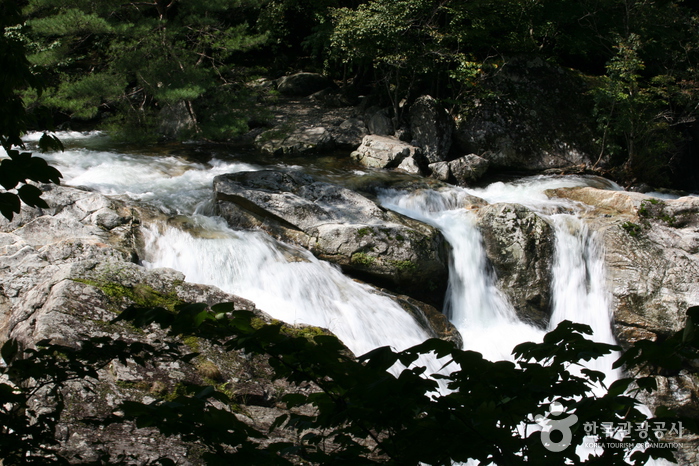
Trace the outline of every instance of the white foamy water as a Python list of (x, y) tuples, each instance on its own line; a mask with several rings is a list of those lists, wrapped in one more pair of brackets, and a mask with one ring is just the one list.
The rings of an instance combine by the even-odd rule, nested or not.
[[(126, 154), (115, 151), (98, 151), (86, 149), (71, 149), (61, 153), (48, 154), (44, 157), (64, 174), (63, 184), (88, 187), (110, 195), (122, 195), (157, 206), (167, 214), (189, 216), (186, 229), (163, 225), (148, 225), (143, 228), (147, 241), (146, 265), (150, 267), (168, 267), (181, 271), (190, 282), (217, 286), (227, 292), (249, 299), (273, 317), (292, 324), (299, 323), (324, 327), (334, 332), (355, 354), (360, 355), (381, 346), (390, 346), (397, 351), (422, 343), (428, 336), (409, 314), (388, 297), (376, 293), (372, 287), (358, 283), (345, 276), (334, 265), (318, 260), (307, 251), (279, 243), (262, 232), (233, 231), (219, 219), (196, 215), (211, 200), (213, 178), (219, 174), (260, 169), (256, 166), (235, 162), (214, 160), (206, 164), (193, 162), (174, 156)], [(428, 358), (418, 362), (436, 373), (442, 365)]]
[(426, 191), (412, 194), (387, 192), (381, 199), (383, 205), (404, 214), (431, 224), (439, 228), (453, 249), (450, 257), (449, 284), (445, 301), (445, 312), (463, 337), (464, 348), (481, 352), (487, 359), (494, 360), (512, 359), (511, 353), (514, 346), (524, 341), (541, 341), (545, 332), (519, 320), (505, 295), (496, 287), (496, 279), (489, 270), (481, 236), (475, 224), (474, 215), (462, 207), (465, 191), (456, 188), (452, 190), (437, 191)]
[[(176, 156), (129, 154), (117, 151), (71, 148), (65, 152), (41, 155), (63, 172), (65, 184), (89, 187), (109, 195), (124, 195), (156, 206), (168, 214), (187, 216), (185, 229), (176, 227), (177, 223), (144, 225), (147, 248), (146, 266), (169, 267), (183, 272), (188, 281), (216, 286), (227, 292), (247, 298), (274, 317), (292, 324), (310, 324), (330, 329), (357, 355), (387, 344), (398, 351), (420, 343), (428, 336), (411, 317), (392, 300), (345, 276), (335, 267), (314, 257), (307, 251), (279, 243), (262, 232), (233, 231), (219, 219), (194, 214), (211, 199), (211, 180), (219, 174), (260, 169), (255, 166), (228, 160), (214, 160), (201, 164)], [(606, 189), (621, 189), (607, 180), (585, 177), (532, 177), (509, 183), (495, 183), (483, 189), (450, 188), (441, 191), (391, 192), (382, 196), (383, 205), (438, 227), (452, 247), (448, 293), (445, 300), (445, 312), (464, 337), (465, 348), (479, 351), (490, 360), (511, 359), (512, 348), (522, 341), (540, 341), (545, 332), (519, 320), (505, 294), (498, 289), (484, 250), (474, 213), (464, 208), (466, 195), (475, 195), (490, 203), (509, 202), (522, 204), (534, 210), (554, 227), (556, 239), (552, 289), (554, 298), (550, 329), (563, 319), (585, 323), (593, 327), (595, 340), (613, 343), (608, 292), (605, 287), (603, 252), (599, 241), (575, 215), (576, 203), (549, 199), (544, 192), (548, 189), (589, 185)], [(81, 134), (59, 134), (60, 138), (78, 141), (96, 136)], [(440, 364), (428, 358), (417, 362), (437, 373)], [(607, 357), (598, 368), (615, 378)], [(36, 141), (40, 135), (30, 135), (26, 141)]]
[[(593, 340), (615, 345), (615, 339), (612, 332), (612, 315), (609, 292), (606, 287), (606, 274), (601, 243), (580, 219), (571, 215), (559, 214), (551, 217), (556, 231), (556, 254), (552, 273), (553, 309), (549, 327), (553, 328), (564, 319), (589, 325), (594, 331)], [(619, 354), (614, 353), (592, 362), (591, 368), (605, 372), (608, 384), (619, 377), (619, 371), (611, 369), (612, 363), (618, 358)]]
[[(556, 238), (552, 288), (553, 310), (548, 330), (552, 329), (564, 319), (592, 326), (594, 340), (612, 344), (616, 343), (611, 331), (611, 313), (601, 245), (581, 220), (571, 214), (551, 214), (560, 210), (575, 210), (576, 204), (565, 200), (549, 199), (545, 192), (549, 189), (592, 185), (612, 189), (619, 188), (614, 183), (598, 178), (574, 177), (530, 177), (509, 184), (495, 183), (483, 189), (448, 188), (438, 192), (429, 190), (412, 193), (386, 192), (381, 198), (383, 205), (431, 224), (440, 229), (453, 249), (450, 261), (450, 281), (446, 299), (445, 312), (463, 336), (465, 348), (481, 352), (490, 359), (510, 359), (513, 347), (524, 341), (541, 341), (545, 331), (520, 321), (504, 293), (496, 287), (496, 279), (488, 265), (480, 232), (477, 227), (475, 214), (464, 207), (469, 205), (467, 195), (477, 196), (491, 203), (503, 202), (523, 204), (533, 210), (554, 227)], [(609, 383), (618, 376), (610, 367), (615, 358), (611, 356), (593, 363), (593, 367), (606, 372)]]
[[(83, 132), (75, 131), (60, 131), (56, 132), (48, 132), (49, 135), (59, 137), (57, 138), (63, 142), (77, 140), (93, 139), (97, 137), (104, 136), (104, 133), (100, 131), (87, 131)], [(38, 142), (45, 133), (43, 132), (29, 132), (22, 137), (22, 140), (26, 142)]]
[(62, 184), (87, 187), (108, 195), (125, 195), (136, 200), (147, 202), (158, 207), (168, 214), (188, 214), (193, 212), (196, 206), (212, 197), (212, 180), (216, 175), (258, 169), (250, 164), (217, 160), (213, 160), (206, 164), (193, 162), (180, 157), (171, 156), (128, 154), (111, 151), (98, 151), (86, 149), (74, 149), (41, 155), (51, 164), (60, 170), (63, 176)]
[(378, 347), (388, 345), (399, 351), (420, 343), (429, 337), (403, 309), (392, 300), (375, 292), (372, 288), (349, 279), (331, 264), (317, 259), (305, 250), (280, 244), (261, 232), (233, 231), (214, 219), (197, 218), (207, 233), (206, 237), (193, 235), (174, 227), (165, 227), (159, 230), (153, 225), (146, 230), (147, 238), (148, 261), (154, 266), (174, 268), (183, 272), (189, 281), (217, 286), (225, 291), (251, 300), (260, 308), (276, 318), (292, 324), (302, 323), (327, 328), (337, 335), (356, 354), (363, 354)]

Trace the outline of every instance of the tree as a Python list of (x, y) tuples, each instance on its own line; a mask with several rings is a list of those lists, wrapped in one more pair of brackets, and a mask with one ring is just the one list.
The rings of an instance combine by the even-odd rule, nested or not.
[[(21, 201), (30, 206), (48, 207), (41, 197), (41, 190), (27, 181), (60, 183), (61, 174), (39, 157), (33, 157), (29, 152), (19, 152), (24, 147), (21, 137), (27, 130), (29, 121), (19, 90), (30, 87), (41, 93), (43, 89), (43, 82), (32, 70), (27, 60), (21, 34), (22, 20), (17, 3), (13, 1), (1, 1), (0, 6), (0, 69), (4, 70), (0, 76), (0, 143), (9, 158), (3, 159), (0, 163), (0, 183), (6, 192), (0, 193), (0, 213), (9, 220), (21, 210)], [(44, 134), (40, 141), (41, 150), (61, 147), (57, 138)]]
[(257, 2), (240, 2), (236, 0), (210, 0), (203, 2), (130, 2), (117, 4), (108, 1), (90, 2), (55, 0), (32, 0), (26, 9), (32, 50), (28, 60), (38, 65), (50, 66), (53, 72), (53, 88), (42, 97), (36, 96), (34, 101), (63, 111), (68, 118), (91, 119), (99, 114), (111, 116), (112, 127), (136, 134), (153, 134), (161, 119), (180, 118), (188, 130), (176, 136), (221, 139), (246, 131), (254, 100), (240, 81), (246, 77), (235, 65), (235, 57), (264, 43), (267, 36), (253, 33), (245, 20), (249, 8), (257, 8)]

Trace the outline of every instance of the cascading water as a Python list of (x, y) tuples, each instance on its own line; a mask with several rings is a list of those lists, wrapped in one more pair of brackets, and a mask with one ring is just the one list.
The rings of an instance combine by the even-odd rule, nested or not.
[[(210, 202), (212, 181), (217, 174), (260, 169), (253, 165), (214, 159), (206, 164), (190, 162), (180, 157), (130, 154), (77, 148), (45, 157), (63, 173), (65, 184), (92, 188), (109, 195), (126, 195), (133, 199), (154, 205), (167, 214), (184, 216), (184, 229), (162, 224), (144, 226), (148, 254), (144, 259), (148, 267), (170, 267), (183, 272), (188, 281), (216, 286), (227, 292), (249, 299), (273, 317), (293, 324), (300, 323), (324, 327), (333, 332), (358, 356), (381, 346), (390, 346), (399, 351), (418, 344), (430, 337), (403, 309), (390, 298), (345, 276), (334, 266), (318, 260), (307, 251), (277, 242), (262, 232), (232, 231), (222, 220), (202, 215)], [(428, 357), (417, 362), (438, 373), (442, 365)]]
[[(336, 267), (318, 260), (307, 251), (277, 242), (261, 232), (233, 231), (219, 219), (207, 215), (213, 177), (219, 174), (260, 169), (256, 166), (225, 159), (199, 163), (173, 156), (129, 154), (108, 150), (74, 147), (60, 154), (44, 156), (64, 173), (66, 184), (89, 187), (109, 195), (123, 195), (156, 206), (169, 216), (184, 216), (181, 221), (144, 225), (148, 254), (144, 259), (150, 267), (171, 267), (184, 273), (189, 281), (213, 285), (251, 300), (274, 317), (293, 324), (302, 323), (328, 328), (335, 333), (358, 355), (380, 346), (389, 345), (399, 350), (422, 342), (428, 335), (394, 301), (344, 276)], [(591, 185), (607, 189), (620, 189), (602, 179), (541, 177), (525, 179), (514, 183), (496, 183), (479, 190), (449, 188), (439, 191), (387, 192), (380, 198), (385, 206), (438, 227), (451, 245), (450, 276), (445, 312), (462, 334), (466, 348), (478, 351), (490, 360), (509, 359), (513, 347), (521, 341), (540, 341), (545, 331), (519, 321), (505, 295), (496, 285), (496, 281), (489, 267), (474, 213), (464, 208), (464, 196), (475, 195), (490, 203), (515, 202), (531, 208), (555, 227), (556, 239), (551, 327), (565, 319), (586, 323), (593, 327), (595, 340), (613, 343), (602, 251), (594, 235), (575, 214), (576, 206), (550, 200), (544, 193), (545, 189)], [(421, 360), (433, 373), (441, 367), (434, 360)], [(613, 378), (617, 375), (609, 370), (609, 361), (602, 361), (603, 369)]]
[[(398, 350), (418, 343), (428, 336), (393, 301), (345, 277), (334, 267), (316, 259), (307, 252), (283, 245), (258, 232), (235, 232), (215, 219), (194, 213), (204, 213), (211, 191), (211, 181), (217, 174), (260, 169), (250, 164), (214, 159), (206, 163), (197, 163), (173, 156), (148, 155), (84, 148), (96, 139), (94, 134), (64, 133), (59, 135), (71, 148), (60, 154), (43, 156), (61, 170), (67, 184), (90, 187), (106, 194), (127, 196), (156, 206), (169, 215), (191, 216), (186, 230), (156, 224), (146, 227), (150, 251), (147, 260), (151, 266), (166, 266), (180, 270), (192, 281), (215, 285), (225, 290), (248, 298), (277, 318), (292, 323), (304, 323), (330, 328), (358, 354), (387, 343)], [(522, 341), (539, 340), (544, 332), (519, 321), (503, 293), (495, 285), (472, 214), (461, 207), (460, 197), (471, 193), (490, 202), (517, 202), (536, 210), (557, 226), (557, 280), (553, 285), (555, 310), (552, 325), (565, 318), (592, 324), (598, 339), (611, 342), (608, 304), (604, 295), (603, 265), (594, 241), (575, 217), (550, 215), (560, 207), (545, 196), (544, 189), (596, 184), (607, 189), (620, 189), (605, 180), (569, 177), (555, 178), (532, 178), (514, 183), (495, 183), (481, 190), (452, 189), (438, 192), (392, 194), (382, 198), (385, 205), (439, 227), (452, 246), (450, 282), (445, 311), (463, 335), (467, 348), (479, 351), (491, 359), (508, 358), (513, 346)], [(563, 272), (577, 274), (578, 279), (561, 279)], [(593, 321), (586, 320), (593, 313), (597, 316)]]
[(509, 359), (514, 345), (523, 341), (540, 341), (543, 335), (543, 331), (519, 321), (505, 295), (496, 287), (495, 278), (489, 270), (484, 247), (472, 213), (462, 207), (461, 198), (466, 192), (455, 188), (451, 190), (408, 193), (385, 192), (381, 197), (382, 205), (404, 214), (431, 224), (440, 229), (452, 247), (449, 285), (445, 302), (445, 313), (463, 336), (464, 348), (481, 352), (487, 358), (493, 360)]
[[(608, 292), (606, 288), (606, 278), (603, 253), (600, 243), (579, 218), (566, 214), (559, 214), (551, 216), (556, 231), (556, 253), (553, 271), (553, 310), (550, 321), (550, 328), (565, 320), (587, 324), (594, 330), (594, 340), (612, 344), (616, 343), (611, 326), (612, 318)], [(619, 354), (611, 354), (592, 362), (592, 368), (607, 373), (607, 384), (619, 377), (618, 371), (611, 369), (612, 363), (618, 358)]]
[(389, 298), (373, 292), (371, 288), (351, 280), (329, 263), (318, 260), (307, 251), (278, 243), (262, 232), (234, 232), (214, 219), (198, 218), (207, 235), (192, 234), (176, 228), (164, 226), (161, 231), (153, 225), (146, 229), (149, 254), (147, 258), (152, 266), (169, 267), (182, 271), (190, 281), (217, 286), (227, 292), (249, 299), (272, 316), (288, 323), (301, 323), (323, 327), (332, 331), (356, 354), (362, 354), (380, 346), (388, 345), (400, 350), (420, 343), (429, 337), (407, 313)]

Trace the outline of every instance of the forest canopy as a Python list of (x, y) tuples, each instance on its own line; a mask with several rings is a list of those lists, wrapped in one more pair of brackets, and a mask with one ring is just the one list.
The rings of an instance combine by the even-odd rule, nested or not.
[(497, 84), (503, 69), (540, 59), (580, 78), (575, 88), (566, 90), (573, 98), (585, 100), (585, 113), (578, 116), (581, 128), (589, 129), (595, 158), (632, 176), (672, 165), (692, 141), (697, 102), (698, 10), (694, 3), (676, 0), (548, 0), (526, 1), (477, 0), (471, 1), (437, 0), (235, 0), (124, 2), (65, 0), (30, 0), (22, 3), (26, 21), (12, 31), (22, 36), (35, 71), (45, 74), (49, 88), (40, 96), (30, 89), (23, 97), (32, 109), (50, 108), (58, 124), (88, 122), (134, 138), (166, 133), (162, 121), (174, 118), (186, 119), (188, 130), (177, 137), (229, 141), (266, 120), (260, 95), (269, 92), (249, 84), (259, 77), (276, 78), (299, 70), (320, 71), (341, 84), (344, 92), (352, 96), (373, 94), (393, 109), (393, 117), (400, 122), (405, 104), (426, 93), (442, 101), (455, 119), (468, 114), (484, 99), (504, 103), (528, 98)]

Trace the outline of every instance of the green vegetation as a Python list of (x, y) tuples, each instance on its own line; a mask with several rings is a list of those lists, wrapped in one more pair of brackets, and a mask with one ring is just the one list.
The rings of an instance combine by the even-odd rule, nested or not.
[[(21, 137), (32, 122), (32, 118), (26, 111), (24, 103), (17, 91), (21, 89), (32, 89), (39, 95), (45, 88), (44, 82), (35, 75), (27, 59), (21, 25), (22, 19), (17, 3), (13, 1), (1, 1), (0, 6), (0, 67), (3, 71), (0, 77), (0, 144), (8, 156), (0, 162), (0, 185), (4, 188), (0, 195), (0, 214), (10, 220), (20, 211), (21, 203), (37, 207), (49, 207), (41, 197), (41, 190), (27, 182), (59, 183), (62, 176), (58, 170), (49, 166), (44, 160), (29, 153), (19, 151), (24, 148)], [(40, 150), (57, 149), (63, 148), (59, 140), (45, 134), (40, 141)], [(34, 116), (41, 117), (40, 112)]]
[(141, 284), (137, 284), (131, 287), (118, 284), (108, 281), (100, 281), (85, 279), (75, 279), (75, 281), (99, 288), (103, 292), (108, 296), (119, 301), (126, 299), (138, 306), (147, 307), (158, 306), (173, 310), (178, 305), (183, 303), (174, 290), (166, 293), (162, 293), (147, 285)]
[[(57, 123), (86, 121), (104, 126), (133, 140), (140, 135), (225, 140), (240, 134), (266, 119), (260, 97), (270, 92), (246, 84), (261, 76), (275, 78), (298, 69), (322, 71), (343, 85), (347, 95), (375, 94), (375, 102), (392, 107), (394, 121), (403, 125), (406, 110), (418, 95), (429, 94), (443, 101), (455, 118), (465, 118), (475, 109), (474, 102), (489, 102), (503, 110), (513, 105), (527, 106), (537, 96), (523, 95), (521, 87), (505, 85), (504, 70), (513, 70), (526, 78), (531, 63), (549, 63), (576, 82), (560, 100), (579, 99), (586, 110), (573, 117), (580, 128), (593, 134), (598, 166), (627, 181), (669, 182), (696, 115), (699, 47), (699, 11), (692, 3), (675, 0), (652, 2), (636, 0), (476, 1), (396, 0), (208, 0), (204, 2), (132, 3), (72, 0), (28, 0), (23, 3), (22, 17), (9, 6), (16, 2), (3, 2), (4, 41), (21, 59), (2, 68), (16, 70), (11, 89), (21, 89), (32, 115), (53, 112)], [(6, 124), (26, 126), (26, 116), (17, 112), (17, 95), (3, 115), (19, 115)], [(176, 131), (167, 126), (172, 120), (181, 123)], [(30, 62), (22, 58), (26, 48)]]
[[(443, 465), (475, 459), (484, 464), (581, 464), (573, 446), (554, 452), (544, 447), (541, 431), (520, 428), (532, 424), (535, 415), (549, 416), (554, 402), (562, 404), (566, 416), (574, 414), (578, 420), (571, 428), (571, 445), (579, 445), (587, 436), (585, 424), (658, 422), (681, 423), (685, 432), (699, 432), (697, 421), (659, 408), (651, 420), (638, 410), (637, 394), (656, 390), (655, 374), (675, 371), (699, 357), (699, 308), (690, 308), (685, 329), (658, 341), (640, 340), (623, 353), (615, 365), (636, 375), (612, 382), (605, 395), (596, 395), (591, 388), (605, 379), (603, 373), (584, 368), (577, 376), (570, 369), (621, 348), (588, 340), (591, 330), (586, 325), (564, 322), (546, 335), (542, 343), (524, 343), (514, 349), (515, 362), (484, 360), (479, 353), (457, 349), (449, 342), (433, 339), (398, 353), (385, 346), (357, 358), (350, 354), (336, 337), (322, 334), (311, 338), (284, 333), (282, 324), (253, 325), (254, 313), (234, 310), (233, 304), (205, 305), (181, 305), (174, 313), (163, 308), (128, 308), (115, 321), (127, 320), (139, 328), (157, 323), (175, 336), (195, 336), (227, 349), (267, 357), (276, 377), (298, 386), (312, 386), (316, 389), (282, 396), (289, 412), (276, 419), (270, 430), (281, 426), (298, 434), (293, 441), (260, 441), (268, 436), (238, 419), (230, 409), (232, 392), (220, 384), (220, 388), (181, 383), (160, 394), (161, 400), (148, 404), (126, 400), (119, 408), (125, 415), (113, 417), (106, 422), (119, 423), (129, 419), (192, 443), (207, 464), (346, 464)], [(97, 371), (115, 358), (131, 357), (140, 365), (154, 358), (178, 355), (170, 346), (168, 350), (106, 338), (92, 338), (73, 348), (41, 342), (36, 349), (21, 351), (13, 340), (3, 345), (2, 356), (9, 366), (3, 371), (13, 385), (0, 383), (0, 444), (7, 464), (60, 464), (64, 460), (56, 448), (54, 428), (63, 406), (61, 387), (70, 380), (98, 376)], [(624, 445), (645, 442), (643, 434), (634, 429), (621, 441), (597, 434), (607, 445), (602, 455), (591, 460), (594, 464), (624, 464), (629, 451)], [(432, 354), (452, 364), (451, 374), (426, 378), (425, 368), (413, 365), (420, 356)], [(50, 388), (40, 395), (56, 400), (53, 411), (33, 412), (31, 402), (37, 385)], [(650, 457), (672, 458), (672, 449), (652, 447), (631, 456), (635, 464), (643, 464)], [(408, 367), (396, 376), (386, 371), (398, 362)], [(438, 381), (446, 385), (450, 391), (440, 391)], [(161, 458), (161, 464), (171, 464), (167, 458)]]
[(351, 264), (367, 267), (370, 267), (376, 260), (376, 258), (369, 255), (363, 252), (358, 252), (351, 255), (350, 260)]
[(404, 260), (402, 261), (393, 261), (392, 264), (399, 272), (410, 272), (416, 270), (417, 266), (413, 261), (409, 260)]
[(633, 237), (637, 237), (641, 234), (642, 230), (641, 226), (635, 223), (626, 221), (628, 222), (624, 222), (621, 226), (629, 235)]
[(661, 220), (663, 222), (668, 226), (673, 227), (679, 226), (677, 217), (668, 213), (665, 211), (666, 205), (664, 201), (652, 198), (642, 201), (638, 209), (637, 214), (646, 221), (653, 219)]

